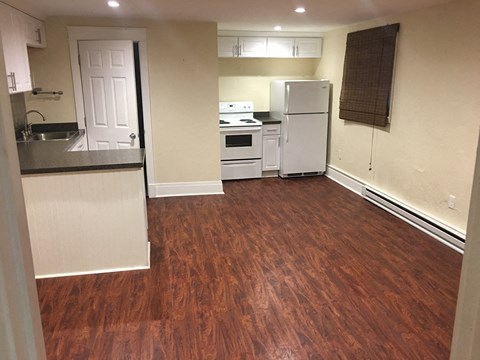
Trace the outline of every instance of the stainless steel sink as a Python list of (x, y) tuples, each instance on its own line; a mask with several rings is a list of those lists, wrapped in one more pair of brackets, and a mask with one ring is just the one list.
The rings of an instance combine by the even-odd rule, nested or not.
[(69, 140), (79, 133), (77, 132), (79, 131), (54, 131), (56, 132), (51, 132), (35, 133), (27, 137), (24, 141), (65, 141)]
[(54, 132), (34, 133), (31, 137), (31, 139), (35, 141), (59, 140), (68, 140), (70, 139), (78, 133), (78, 131), (57, 131), (59, 132)]

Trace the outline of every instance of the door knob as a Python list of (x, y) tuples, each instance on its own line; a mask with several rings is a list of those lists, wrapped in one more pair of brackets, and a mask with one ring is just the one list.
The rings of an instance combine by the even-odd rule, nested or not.
[(136, 134), (134, 133), (132, 133), (128, 136), (133, 140), (136, 138)]

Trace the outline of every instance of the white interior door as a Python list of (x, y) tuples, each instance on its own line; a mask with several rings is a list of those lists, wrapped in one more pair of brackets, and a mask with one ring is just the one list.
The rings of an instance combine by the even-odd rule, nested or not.
[(84, 101), (86, 130), (89, 150), (101, 150), (135, 148), (139, 148), (138, 127), (138, 120), (133, 50), (133, 42), (129, 40), (113, 40), (111, 41), (78, 41), (79, 48), (82, 85)]

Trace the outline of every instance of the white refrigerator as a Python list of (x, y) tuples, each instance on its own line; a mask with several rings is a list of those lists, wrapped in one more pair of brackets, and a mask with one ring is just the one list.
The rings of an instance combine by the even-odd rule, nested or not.
[(271, 82), (270, 116), (281, 121), (281, 155), (279, 176), (284, 177), (291, 177), (317, 175), (322, 175), (326, 169), (329, 101), (330, 85), (329, 80), (282, 80)]

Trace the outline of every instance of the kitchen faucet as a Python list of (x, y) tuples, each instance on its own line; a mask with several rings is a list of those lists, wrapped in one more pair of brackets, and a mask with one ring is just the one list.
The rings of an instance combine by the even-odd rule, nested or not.
[(41, 116), (43, 121), (45, 122), (46, 120), (45, 116), (40, 112), (37, 110), (30, 110), (26, 112), (24, 116), (24, 129), (22, 132), (24, 138), (25, 138), (32, 135), (32, 127), (31, 129), (32, 124), (29, 124), (28, 121), (28, 114), (32, 113), (36, 113), (40, 115)]

